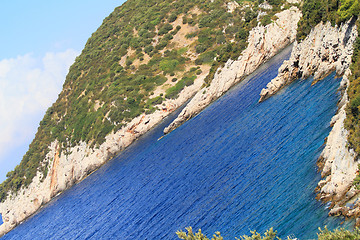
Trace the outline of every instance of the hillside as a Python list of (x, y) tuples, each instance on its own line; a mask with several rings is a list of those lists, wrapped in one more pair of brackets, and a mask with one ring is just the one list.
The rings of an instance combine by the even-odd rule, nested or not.
[[(357, 0), (329, 0), (325, 1), (305, 0), (300, 4), (296, 1), (274, 0), (233, 1), (213, 0), (197, 0), (191, 1), (179, 0), (151, 1), (129, 0), (108, 16), (100, 27), (88, 40), (82, 52), (70, 69), (58, 99), (47, 111), (27, 152), (18, 166), (7, 174), (7, 178), (0, 186), (0, 211), (3, 215), (4, 223), (0, 229), (0, 235), (10, 230), (58, 194), (80, 181), (157, 124), (170, 113), (194, 96), (192, 100), (170, 127), (165, 132), (169, 132), (196, 114), (295, 39), (300, 43), (306, 39), (314, 28), (323, 22), (330, 22), (333, 28), (350, 20), (354, 23), (360, 10)], [(354, 45), (354, 56), (352, 60), (349, 93), (350, 103), (347, 108), (346, 126), (349, 131), (349, 146), (358, 152), (360, 148), (359, 133), (359, 73), (358, 62), (360, 45), (358, 38)], [(300, 19), (300, 6), (304, 15)], [(19, 210), (14, 206), (23, 206)], [(296, 26), (299, 20), (298, 32)]]
[[(42, 171), (42, 179), (47, 176), (50, 162), (44, 159), (53, 141), (57, 140), (60, 147), (59, 154), (67, 154), (68, 149), (82, 142), (98, 148), (105, 140), (105, 136), (122, 128), (133, 119), (143, 113), (149, 114), (162, 107), (163, 100), (177, 98), (180, 91), (186, 86), (192, 85), (199, 76), (206, 75), (205, 84), (209, 84), (216, 69), (230, 58), (236, 59), (247, 45), (246, 41), (250, 30), (259, 23), (265, 25), (270, 22), (275, 13), (279, 11), (280, 1), (268, 1), (274, 8), (265, 10), (259, 9), (257, 1), (233, 2), (226, 4), (222, 1), (162, 1), (160, 5), (155, 1), (145, 1), (129, 0), (120, 7), (116, 8), (87, 42), (85, 48), (70, 69), (61, 92), (57, 100), (47, 111), (34, 138), (20, 164), (12, 171), (8, 173), (6, 181), (0, 185), (0, 201), (4, 200), (10, 192), (16, 192), (22, 187), (30, 184), (38, 171)], [(265, 13), (258, 17), (260, 11)]]

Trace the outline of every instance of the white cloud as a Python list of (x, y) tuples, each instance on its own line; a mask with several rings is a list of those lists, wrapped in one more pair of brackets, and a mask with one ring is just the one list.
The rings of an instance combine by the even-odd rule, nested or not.
[(54, 53), (47, 53), (41, 58), (36, 58), (31, 53), (15, 58), (0, 60), (0, 162), (5, 161), (3, 158), (6, 154), (33, 138), (39, 123), (48, 107), (55, 101), (62, 88), (62, 86), (69, 68), (78, 54), (75, 50), (69, 49), (64, 52)]

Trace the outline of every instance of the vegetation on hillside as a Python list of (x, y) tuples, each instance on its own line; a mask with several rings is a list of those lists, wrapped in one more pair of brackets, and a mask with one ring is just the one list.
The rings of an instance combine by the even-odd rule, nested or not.
[[(350, 83), (348, 90), (349, 102), (346, 109), (346, 118), (344, 122), (345, 128), (349, 131), (348, 142), (348, 147), (353, 148), (358, 155), (360, 152), (360, 38), (359, 31), (360, 23), (358, 17), (360, 13), (360, 6), (358, 0), (346, 0), (343, 5), (339, 6), (339, 15), (342, 19), (346, 20), (351, 18), (352, 16), (356, 16), (357, 20), (356, 23), (358, 31), (358, 35), (354, 44), (354, 50), (352, 58), (352, 63), (350, 67), (352, 73), (349, 79)], [(353, 183), (359, 190), (360, 186), (360, 171), (358, 171), (357, 175), (354, 180)], [(360, 163), (357, 168), (360, 170)]]
[(321, 1), (317, 0), (304, 0), (302, 6), (302, 11), (303, 15), (301, 19), (298, 24), (297, 40), (300, 41), (304, 39), (310, 32), (312, 28), (316, 26), (318, 23), (322, 22), (330, 21), (333, 25), (338, 24), (338, 25), (350, 19), (350, 18), (359, 14), (359, 5), (358, 0), (325, 0)]
[[(342, 228), (329, 231), (326, 227), (323, 229), (319, 229), (319, 233), (317, 235), (319, 240), (356, 240), (360, 239), (360, 229), (355, 227), (354, 231), (350, 231)], [(255, 231), (251, 231), (251, 235), (249, 236), (247, 235), (241, 236), (235, 239), (242, 240), (282, 240), (277, 236), (277, 232), (272, 229), (267, 230), (263, 235)], [(186, 228), (187, 232), (179, 231), (176, 233), (179, 239), (188, 240), (210, 240), (208, 237), (201, 232), (201, 228), (195, 234), (190, 226), (189, 228)], [(212, 240), (221, 240), (225, 239), (221, 236), (220, 232), (216, 232), (211, 239)], [(297, 238), (286, 237), (289, 240)]]
[[(121, 6), (115, 9), (103, 22), (96, 32), (92, 34), (82, 52), (70, 69), (58, 99), (47, 111), (27, 152), (18, 166), (7, 174), (7, 178), (0, 186), (0, 201), (4, 200), (10, 191), (15, 193), (23, 186), (28, 186), (39, 171), (46, 177), (51, 159), (45, 159), (51, 143), (58, 140), (60, 154), (67, 154), (70, 148), (82, 141), (92, 146), (96, 147), (103, 143), (107, 134), (120, 129), (134, 118), (144, 113), (153, 113), (165, 99), (176, 98), (183, 88), (194, 83), (199, 74), (207, 74), (205, 84), (209, 84), (217, 68), (230, 58), (235, 59), (247, 45), (248, 31), (259, 23), (266, 24), (271, 22), (275, 13), (279, 11), (285, 0), (268, 0), (273, 9), (260, 11), (267, 13), (256, 19), (260, 10), (258, 6), (263, 0), (236, 0), (239, 5), (233, 12), (228, 11), (227, 1), (221, 0), (161, 0), (128, 0)], [(208, 65), (209, 72), (203, 72), (204, 65)]]
[[(349, 138), (348, 136), (349, 147), (353, 148), (357, 153), (360, 153), (360, 93), (360, 37), (358, 36), (355, 42), (351, 68), (352, 74), (350, 78), (350, 84), (348, 92), (349, 98), (349, 103), (346, 110), (347, 117), (345, 121), (345, 126), (349, 131)], [(356, 185), (360, 181), (355, 181)], [(357, 21), (358, 28), (360, 27)]]
[[(198, 230), (198, 232), (194, 233), (191, 226), (185, 229), (188, 232), (180, 231), (176, 232), (177, 235), (179, 239), (187, 240), (223, 240), (223, 238), (220, 233), (221, 232), (216, 232), (211, 239), (210, 239), (205, 235), (201, 232), (201, 229)], [(262, 235), (255, 231), (251, 231), (251, 236), (243, 235), (245, 236), (240, 236), (240, 238), (236, 238), (236, 239), (241, 240), (270, 240), (281, 239), (277, 237), (277, 232), (272, 229), (272, 228), (268, 230)]]

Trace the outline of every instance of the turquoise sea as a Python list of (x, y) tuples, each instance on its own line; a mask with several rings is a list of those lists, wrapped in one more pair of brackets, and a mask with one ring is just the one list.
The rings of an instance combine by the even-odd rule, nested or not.
[(189, 226), (201, 230), (209, 236), (219, 230), (226, 239), (234, 239), (255, 229), (261, 233), (272, 226), (283, 237), (293, 234), (300, 239), (315, 238), (318, 228), (326, 225), (330, 228), (338, 226), (343, 219), (328, 217), (326, 206), (315, 199), (314, 189), (320, 178), (316, 165), (316, 161), (323, 147), (324, 140), (330, 131), (330, 119), (336, 112), (339, 95), (337, 89), (341, 79), (334, 78), (334, 73), (312, 87), (310, 79), (297, 81), (263, 103), (258, 103), (260, 90), (273, 78), (277, 75), (277, 70), (283, 60), (289, 57), (290, 48), (288, 48), (195, 117), (161, 139), (163, 129), (175, 116), (171, 116), (99, 170), (55, 199), (35, 215), (3, 237), (5, 239), (177, 239), (175, 232)]

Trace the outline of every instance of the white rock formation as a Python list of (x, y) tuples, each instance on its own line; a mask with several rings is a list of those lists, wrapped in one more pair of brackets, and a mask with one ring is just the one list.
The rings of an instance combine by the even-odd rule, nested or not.
[(300, 4), (301, 0), (288, 0), (286, 1), (292, 4)]
[(352, 73), (347, 69), (342, 80), (340, 89), (342, 89), (343, 93), (341, 100), (338, 107), (339, 109), (336, 115), (331, 120), (332, 129), (327, 139), (325, 147), (320, 157), (321, 165), (323, 165), (321, 175), (326, 178), (318, 183), (318, 188), (319, 186), (320, 199), (332, 200), (337, 201), (341, 200), (350, 188), (353, 180), (356, 176), (357, 166), (358, 163), (355, 158), (355, 152), (347, 147), (347, 142), (348, 132), (344, 127), (344, 121), (346, 117), (345, 109), (348, 102), (347, 88), (349, 84), (348, 76)]
[(227, 11), (231, 13), (235, 11), (237, 7), (238, 8), (240, 5), (235, 1), (230, 1), (232, 2), (228, 2), (227, 5)]
[(265, 1), (259, 5), (259, 8), (262, 9), (267, 10), (271, 10), (273, 7), (266, 1)]
[(353, 50), (353, 44), (357, 35), (356, 27), (353, 21), (350, 21), (338, 27), (332, 27), (330, 22), (318, 24), (300, 44), (295, 43), (289, 60), (284, 62), (277, 72), (279, 72), (278, 76), (268, 83), (266, 88), (261, 91), (259, 103), (260, 102), (273, 95), (283, 87), (298, 78), (306, 78), (314, 74), (314, 78), (316, 81), (332, 71), (336, 70), (338, 75), (342, 75), (349, 66), (351, 62), (351, 58)]
[(259, 26), (250, 31), (248, 42), (248, 46), (243, 52), (241, 56), (236, 61), (228, 60), (223, 68), (219, 68), (215, 74), (214, 78), (209, 86), (200, 90), (187, 105), (179, 115), (164, 131), (164, 133), (168, 133), (198, 113), (213, 101), (221, 96), (235, 84), (258, 68), (263, 63), (275, 55), (280, 50), (295, 40), (297, 24), (301, 16), (300, 10), (294, 6), (275, 15), (279, 18), (273, 23), (266, 26)]

